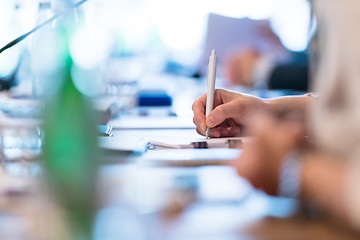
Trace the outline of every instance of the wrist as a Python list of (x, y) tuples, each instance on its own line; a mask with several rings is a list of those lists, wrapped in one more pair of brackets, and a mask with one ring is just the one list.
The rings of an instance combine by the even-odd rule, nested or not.
[(298, 198), (300, 194), (301, 190), (302, 165), (302, 159), (300, 153), (294, 151), (286, 156), (280, 168), (279, 185), (278, 190), (279, 196), (291, 198)]
[(279, 97), (268, 99), (269, 104), (269, 110), (274, 113), (275, 113), (298, 112), (303, 113), (305, 117), (309, 105), (310, 105), (312, 97), (310, 97), (302, 95), (296, 95), (294, 96), (287, 96)]

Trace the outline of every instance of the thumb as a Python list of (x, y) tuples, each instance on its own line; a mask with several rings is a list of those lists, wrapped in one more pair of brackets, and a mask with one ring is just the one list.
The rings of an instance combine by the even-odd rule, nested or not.
[(207, 127), (212, 128), (220, 124), (224, 121), (229, 118), (231, 118), (236, 115), (239, 110), (240, 109), (237, 109), (234, 103), (235, 102), (230, 102), (218, 106), (210, 113), (206, 119), (206, 123)]

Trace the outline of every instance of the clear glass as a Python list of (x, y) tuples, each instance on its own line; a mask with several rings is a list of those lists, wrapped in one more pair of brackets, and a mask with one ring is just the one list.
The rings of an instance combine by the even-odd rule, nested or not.
[(126, 111), (133, 108), (137, 103), (138, 85), (144, 71), (143, 66), (143, 62), (140, 57), (121, 57), (110, 59), (107, 64), (103, 71), (102, 77), (104, 85), (103, 89), (103, 93), (104, 97), (108, 99), (112, 104), (114, 112), (121, 111)]
[(0, 153), (1, 165), (7, 174), (20, 177), (28, 177), (35, 176), (41, 172), (39, 161), (42, 151), (43, 137), (39, 125), (32, 120), (8, 119), (1, 118), (0, 121)]

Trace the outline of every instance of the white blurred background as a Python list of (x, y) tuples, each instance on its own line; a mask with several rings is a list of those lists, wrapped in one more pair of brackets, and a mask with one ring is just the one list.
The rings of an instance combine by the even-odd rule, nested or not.
[[(310, 7), (308, 1), (304, 0), (225, 0), (221, 1), (207, 0), (171, 0), (89, 0), (80, 9), (84, 16), (85, 26), (75, 37), (73, 45), (75, 49), (74, 58), (80, 66), (88, 68), (110, 55), (124, 56), (129, 55), (146, 55), (152, 58), (153, 68), (162, 69), (167, 61), (172, 61), (183, 66), (195, 66), (201, 56), (206, 35), (207, 19), (209, 13), (215, 13), (235, 18), (268, 19), (274, 32), (279, 36), (283, 45), (291, 51), (304, 51), (307, 47), (310, 16)], [(37, 17), (39, 0), (5, 0), (0, 2), (0, 31), (7, 34), (0, 34), (0, 42), (1, 46), (35, 26)], [(0, 55), (0, 76), (6, 76), (15, 68), (18, 63), (20, 56), (20, 48), (15, 48)], [(31, 45), (31, 39), (25, 41), (22, 45)], [(56, 1), (52, 0), (52, 7), (56, 8)]]

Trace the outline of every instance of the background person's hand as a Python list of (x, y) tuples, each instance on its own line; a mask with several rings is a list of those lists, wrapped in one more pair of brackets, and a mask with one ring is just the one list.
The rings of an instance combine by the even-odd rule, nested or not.
[(304, 129), (303, 122), (295, 120), (280, 120), (270, 116), (265, 116), (262, 114), (255, 123), (255, 136), (254, 140), (244, 146), (244, 149), (239, 158), (234, 161), (234, 165), (240, 175), (248, 180), (256, 188), (264, 190), (267, 194), (274, 195), (278, 194), (279, 179), (281, 166), (286, 156), (291, 152), (299, 148), (304, 142)]
[(249, 48), (237, 52), (227, 57), (227, 58), (224, 64), (224, 69), (226, 77), (228, 81), (229, 85), (238, 85), (250, 87), (253, 87), (254, 84), (253, 73), (255, 66), (261, 57), (261, 53), (254, 49)]
[(251, 115), (261, 109), (266, 108), (266, 101), (256, 97), (241, 94), (220, 89), (216, 89), (214, 96), (214, 110), (209, 114), (208, 118), (205, 117), (206, 101), (207, 94), (203, 95), (193, 103), (192, 107), (194, 114), (193, 120), (196, 126), (196, 129), (199, 134), (204, 135), (207, 127), (211, 128), (210, 133), (210, 137), (225, 137), (238, 136), (244, 134), (244, 126), (245, 128)]

